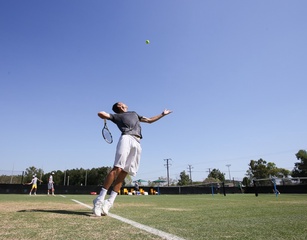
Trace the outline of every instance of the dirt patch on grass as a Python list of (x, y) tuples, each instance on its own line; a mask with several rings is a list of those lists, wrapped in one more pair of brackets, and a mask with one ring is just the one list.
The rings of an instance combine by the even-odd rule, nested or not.
[(43, 209), (47, 211), (50, 210), (68, 210), (66, 211), (73, 210), (79, 210), (83, 209), (84, 211), (84, 207), (80, 205), (76, 204), (71, 204), (55, 202), (47, 202), (43, 203), (31, 202), (24, 201), (26, 202), (21, 202), (15, 203), (17, 202), (11, 203), (7, 202), (6, 204), (0, 205), (0, 211), (3, 212), (8, 212), (35, 211), (35, 209)]
[(154, 208), (158, 210), (173, 211), (192, 211), (189, 209), (175, 208)]
[(140, 203), (142, 204), (138, 203), (115, 203), (114, 207), (152, 207), (156, 205), (153, 204), (148, 204)]

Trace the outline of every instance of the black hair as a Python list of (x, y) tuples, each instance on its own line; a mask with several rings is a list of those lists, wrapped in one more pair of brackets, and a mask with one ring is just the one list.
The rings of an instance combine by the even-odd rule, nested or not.
[(113, 105), (112, 110), (116, 113), (120, 113), (118, 105), (118, 102), (117, 102)]

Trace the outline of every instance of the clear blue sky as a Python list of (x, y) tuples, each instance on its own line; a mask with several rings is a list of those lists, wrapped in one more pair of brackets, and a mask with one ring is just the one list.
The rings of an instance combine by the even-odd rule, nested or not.
[[(250, 161), (262, 158), (282, 168), (292, 170), (296, 161), (295, 154), (301, 149), (306, 149), (307, 121), (306, 101), (307, 77), (307, 1), (262, 0), (258, 1), (156, 0), (115, 1), (56, 0), (52, 1), (26, 0), (2, 0), (0, 4), (0, 147), (1, 172), (22, 171), (31, 166), (42, 168), (45, 172), (77, 168), (89, 169), (104, 166), (112, 166), (119, 132), (114, 124), (108, 123), (116, 142), (109, 146), (101, 137), (102, 122), (96, 113), (103, 110), (109, 112), (114, 102), (121, 101), (140, 114), (149, 117), (159, 114), (166, 108), (173, 109), (172, 114), (153, 124), (142, 124), (144, 138), (142, 142), (143, 151), (140, 170), (135, 179), (155, 180), (160, 177), (166, 177), (165, 159), (171, 158), (170, 175), (171, 179), (178, 179), (181, 172), (192, 165), (192, 180), (197, 181), (205, 180), (209, 169), (217, 168), (229, 177), (227, 164), (231, 164), (230, 169), (231, 178), (240, 179), (244, 177)], [(152, 42), (148, 45), (144, 44), (146, 39)]]

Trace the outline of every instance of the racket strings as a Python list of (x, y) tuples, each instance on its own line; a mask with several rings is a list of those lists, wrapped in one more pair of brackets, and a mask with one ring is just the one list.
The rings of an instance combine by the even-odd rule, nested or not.
[(111, 143), (113, 142), (113, 140), (112, 136), (110, 132), (107, 128), (105, 128), (102, 130), (102, 134), (106, 142)]

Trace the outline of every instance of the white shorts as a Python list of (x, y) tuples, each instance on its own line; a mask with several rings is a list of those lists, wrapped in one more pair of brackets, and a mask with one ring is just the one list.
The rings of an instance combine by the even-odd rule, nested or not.
[(48, 182), (48, 190), (55, 188), (54, 187), (53, 183), (51, 182), (52, 183)]
[(122, 135), (119, 140), (117, 146), (115, 160), (113, 165), (122, 169), (130, 175), (135, 176), (138, 170), (139, 166), (141, 153), (142, 149), (139, 142), (132, 136), (130, 135)]

